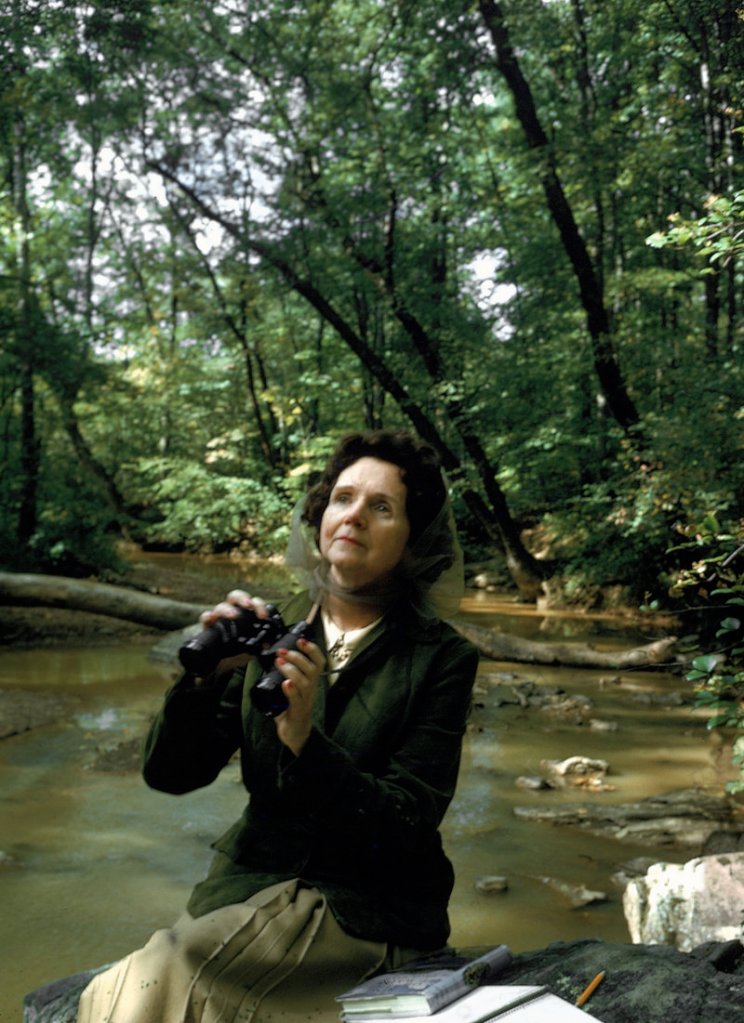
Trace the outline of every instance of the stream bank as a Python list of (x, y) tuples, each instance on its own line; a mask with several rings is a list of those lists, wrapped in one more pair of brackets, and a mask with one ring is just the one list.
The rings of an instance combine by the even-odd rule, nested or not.
[[(111, 620), (93, 621), (80, 613), (55, 611), (44, 633), (48, 646), (6, 644), (0, 655), (0, 687), (75, 699), (77, 703), (63, 718), (4, 740), (0, 747), (0, 789), (3, 801), (0, 848), (9, 859), (0, 871), (0, 896), (4, 907), (0, 943), (13, 950), (14, 971), (0, 994), (0, 1020), (17, 1020), (21, 995), (55, 979), (111, 961), (145, 941), (152, 931), (178, 915), (193, 884), (204, 872), (210, 856), (209, 843), (242, 808), (242, 789), (232, 764), (210, 789), (177, 799), (146, 790), (135, 769), (136, 744), (169, 681), (169, 669), (148, 659), (155, 634)], [(442, 831), (458, 877), (452, 903), (453, 943), (461, 948), (505, 942), (516, 952), (544, 947), (551, 942), (598, 939), (613, 945), (629, 941), (618, 888), (611, 879), (624, 864), (649, 853), (648, 846), (516, 818), (514, 806), (565, 805), (581, 797), (599, 806), (642, 799), (676, 789), (721, 790), (727, 767), (719, 749), (710, 745), (703, 717), (680, 698), (681, 678), (661, 671), (634, 671), (615, 679), (597, 670), (519, 666), (484, 659), (479, 674), (479, 693), (465, 745), (460, 786)], [(609, 650), (654, 638), (628, 628), (627, 621), (541, 615), (493, 595), (470, 594), (464, 612), (476, 622), (544, 640), (587, 639)], [(210, 604), (244, 577), (240, 567), (159, 556), (158, 577), (169, 596)], [(518, 779), (542, 775), (541, 761), (566, 759), (578, 753), (610, 763), (604, 787), (596, 791), (559, 788), (532, 791), (518, 787)], [(523, 701), (490, 698), (500, 684), (524, 693), (526, 685), (554, 688), (591, 703), (590, 714), (562, 716)], [(565, 887), (581, 884), (608, 897), (602, 902), (573, 906)], [(695, 853), (672, 845), (653, 852), (656, 858), (682, 862)], [(494, 875), (508, 878), (506, 890), (485, 893), (477, 883)], [(270, 597), (272, 581), (257, 574), (250, 587)], [(40, 609), (18, 609), (38, 627)], [(614, 730), (595, 730), (591, 718), (614, 723)], [(147, 570), (138, 570), (141, 581), (153, 579)]]

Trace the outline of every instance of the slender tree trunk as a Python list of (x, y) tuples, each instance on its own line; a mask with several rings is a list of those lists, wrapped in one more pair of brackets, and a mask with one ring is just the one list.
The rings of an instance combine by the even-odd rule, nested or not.
[[(356, 313), (357, 328), (361, 339), (372, 350), (382, 354), (382, 318), (378, 313), (376, 302), (370, 304), (368, 292), (362, 287), (357, 286), (352, 289), (352, 299)], [(375, 378), (363, 364), (361, 370), (362, 395), (365, 413), (365, 423), (368, 429), (379, 429), (382, 425), (382, 410), (384, 393)]]
[[(591, 138), (595, 127), (597, 110), (597, 102), (589, 59), (589, 51), (584, 0), (572, 0), (578, 52), (578, 58), (575, 71), (580, 99), (580, 109), (582, 130), (585, 138)], [(593, 191), (595, 268), (599, 287), (604, 293), (605, 279), (605, 213), (602, 189), (602, 178), (599, 165), (595, 155), (597, 150), (592, 146), (588, 158)]]
[(119, 518), (119, 525), (126, 537), (128, 533), (126, 521), (130, 513), (125, 499), (119, 489), (114, 478), (95, 456), (81, 432), (74, 408), (74, 401), (57, 395), (57, 398), (65, 429), (79, 461), (86, 471), (102, 485), (111, 507)]
[[(206, 275), (224, 323), (238, 343), (243, 353), (247, 389), (252, 417), (257, 429), (261, 454), (267, 465), (276, 469), (279, 459), (271, 437), (278, 435), (278, 425), (270, 407), (266, 409), (259, 400), (259, 389), (265, 391), (269, 388), (260, 358), (249, 338), (249, 320), (245, 298), (240, 299), (236, 316), (231, 311), (223, 289), (208, 259), (198, 246), (192, 230), (174, 202), (170, 200), (170, 208), (187, 238)], [(256, 380), (257, 374), (261, 380), (259, 385)], [(240, 280), (241, 292), (244, 281)]]
[(21, 462), (23, 477), (17, 534), (20, 546), (26, 546), (36, 531), (38, 520), (37, 497), (40, 460), (40, 443), (36, 432), (35, 391), (33, 366), (30, 360), (24, 360), (21, 369)]
[(26, 127), (22, 111), (19, 107), (15, 117), (12, 162), (12, 191), (14, 208), (20, 225), (20, 243), (16, 261), (18, 281), (17, 318), (17, 342), (20, 364), (21, 386), (21, 447), (22, 485), (17, 534), (20, 546), (26, 546), (37, 529), (38, 517), (37, 497), (40, 466), (40, 443), (37, 433), (35, 379), (35, 346), (40, 342), (35, 330), (36, 304), (33, 292), (31, 264), (31, 244), (32, 228), (27, 189)]
[(548, 207), (577, 280), (592, 347), (595, 372), (610, 413), (626, 431), (637, 425), (639, 418), (634, 403), (627, 390), (615, 355), (609, 317), (605, 304), (601, 278), (595, 269), (565, 193), (556, 167), (554, 154), (540, 122), (531, 89), (523, 74), (509, 36), (503, 9), (495, 0), (479, 0), (480, 11), (495, 47), (496, 65), (502, 74), (513, 97), (516, 112), (528, 145), (535, 153), (539, 161), (542, 184)]

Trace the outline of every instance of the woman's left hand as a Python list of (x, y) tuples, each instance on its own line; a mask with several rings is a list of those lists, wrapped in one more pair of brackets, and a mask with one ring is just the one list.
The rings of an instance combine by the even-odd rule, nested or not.
[(279, 740), (289, 748), (294, 755), (298, 756), (310, 734), (319, 678), (325, 665), (324, 655), (316, 644), (306, 639), (300, 639), (296, 650), (280, 651), (274, 664), (285, 677), (282, 690), (288, 701), (288, 708), (274, 719)]

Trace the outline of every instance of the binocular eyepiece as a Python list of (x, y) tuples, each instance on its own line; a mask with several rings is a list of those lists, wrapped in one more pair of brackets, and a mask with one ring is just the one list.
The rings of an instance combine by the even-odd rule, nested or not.
[(178, 654), (180, 662), (186, 670), (202, 677), (208, 676), (222, 659), (245, 654), (256, 656), (265, 671), (251, 690), (250, 697), (256, 709), (267, 716), (277, 716), (287, 708), (288, 702), (281, 688), (284, 677), (273, 663), (278, 651), (284, 649), (296, 649), (298, 640), (306, 635), (311, 627), (304, 620), (287, 629), (275, 606), (268, 604), (266, 618), (259, 618), (252, 610), (244, 609), (234, 618), (222, 618), (185, 642), (180, 648)]

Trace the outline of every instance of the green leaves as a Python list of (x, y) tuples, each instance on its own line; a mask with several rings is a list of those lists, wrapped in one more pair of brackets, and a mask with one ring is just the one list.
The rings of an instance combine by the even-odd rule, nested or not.
[[(530, 150), (477, 7), (462, 0), (391, 4), (375, 0), (276, 0), (210, 5), (188, 0), (121, 0), (69, 5), (18, 0), (1, 18), (0, 47), (8, 73), (0, 89), (0, 172), (14, 186), (0, 195), (1, 461), (5, 489), (0, 527), (12, 537), (32, 452), (69, 475), (100, 472), (97, 486), (117, 490), (134, 522), (164, 516), (171, 535), (236, 536), (159, 489), (149, 461), (164, 458), (185, 484), (183, 462), (201, 467), (189, 485), (201, 506), (213, 501), (227, 516), (222, 479), (252, 478), (268, 489), (297, 486), (293, 470), (311, 460), (321, 440), (364, 425), (424, 423), (438, 435), (456, 470), (483, 497), (500, 485), (521, 533), (579, 581), (595, 587), (610, 579), (641, 594), (677, 582), (676, 568), (707, 548), (693, 536), (666, 553), (674, 524), (697, 523), (704, 538), (737, 516), (740, 507), (741, 407), (739, 267), (744, 196), (723, 186), (729, 175), (731, 61), (720, 23), (732, 6), (705, 0), (686, 11), (683, 32), (662, 3), (612, 0), (577, 24), (578, 6), (566, 0), (509, 6), (509, 28), (550, 145), (538, 154)], [(619, 372), (642, 415), (645, 447), (618, 435), (600, 395), (581, 294), (545, 202), (545, 173), (557, 170), (608, 310)], [(708, 108), (699, 59), (702, 48), (720, 122), (720, 152), (710, 150), (700, 112)], [(19, 389), (30, 373), (39, 416), (30, 441)], [(40, 511), (56, 519), (66, 498), (42, 492)], [(727, 271), (718, 281), (699, 282), (700, 266)], [(489, 535), (473, 520), (468, 525), (479, 544)], [(693, 593), (702, 577), (692, 572), (684, 585)], [(267, 535), (275, 513), (267, 501)]]
[(728, 195), (709, 195), (705, 203), (705, 214), (694, 219), (684, 217), (678, 212), (670, 214), (668, 218), (670, 225), (666, 230), (655, 232), (647, 237), (646, 243), (653, 248), (675, 247), (679, 248), (692, 247), (705, 262), (712, 265), (719, 264), (727, 266), (744, 253), (744, 191), (736, 191)]
[(705, 677), (714, 671), (718, 663), (718, 658), (714, 655), (703, 655), (694, 658), (692, 662), (693, 670), (687, 676), (688, 680), (696, 680)]
[[(744, 791), (744, 651), (742, 618), (729, 612), (744, 604), (744, 565), (741, 560), (744, 549), (741, 523), (730, 533), (721, 528), (718, 516), (709, 514), (693, 532), (694, 540), (686, 547), (695, 551), (696, 559), (694, 565), (681, 572), (679, 594), (691, 592), (694, 586), (699, 602), (696, 610), (707, 638), (700, 646), (714, 648), (693, 657), (686, 679), (694, 684), (695, 705), (706, 712), (708, 729), (724, 728), (733, 730), (734, 762), (742, 775), (726, 785), (730, 792)], [(701, 587), (701, 578), (706, 581)]]

